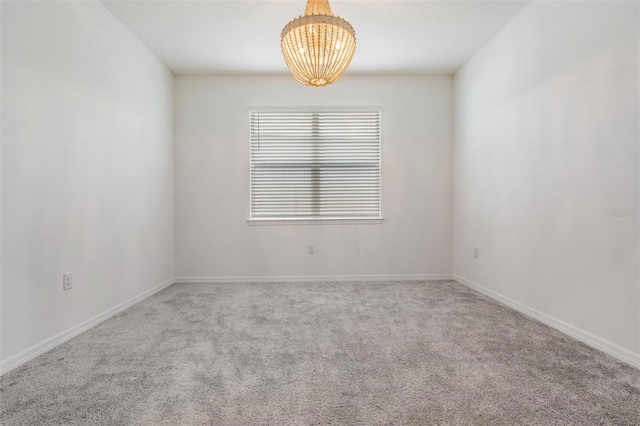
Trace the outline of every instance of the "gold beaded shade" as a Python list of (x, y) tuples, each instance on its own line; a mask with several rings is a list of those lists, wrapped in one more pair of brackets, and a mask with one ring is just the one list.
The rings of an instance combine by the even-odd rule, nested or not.
[(286, 63), (296, 80), (305, 85), (322, 86), (335, 82), (343, 75), (350, 63), (356, 48), (355, 31), (349, 22), (332, 14), (328, 0), (307, 0), (305, 14), (290, 21), (284, 28), (281, 34), (281, 50)]

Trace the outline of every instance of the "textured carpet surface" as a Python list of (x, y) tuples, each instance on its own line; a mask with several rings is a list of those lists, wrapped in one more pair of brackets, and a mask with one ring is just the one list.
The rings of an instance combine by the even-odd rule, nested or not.
[(7, 425), (466, 425), (640, 425), (640, 372), (454, 282), (347, 283), (176, 284), (0, 378), (0, 424)]

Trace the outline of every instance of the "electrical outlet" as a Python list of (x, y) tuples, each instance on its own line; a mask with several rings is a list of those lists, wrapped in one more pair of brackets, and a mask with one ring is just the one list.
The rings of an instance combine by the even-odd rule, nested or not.
[(474, 258), (476, 258), (477, 260), (478, 256), (479, 249), (477, 247), (475, 248), (474, 249)]
[(72, 272), (68, 272), (63, 274), (63, 289), (64, 291), (69, 290), (73, 288), (73, 274)]
[(315, 245), (313, 244), (309, 244), (308, 247), (308, 254), (315, 254)]

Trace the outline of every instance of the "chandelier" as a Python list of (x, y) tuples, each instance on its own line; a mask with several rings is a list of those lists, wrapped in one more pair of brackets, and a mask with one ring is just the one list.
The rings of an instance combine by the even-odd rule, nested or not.
[(338, 80), (346, 70), (350, 63), (355, 51), (356, 42), (354, 29), (349, 22), (332, 14), (328, 0), (308, 0), (304, 14), (290, 21), (283, 29), (281, 35), (281, 50), (286, 63), (296, 79), (302, 84), (316, 86), (324, 86)]

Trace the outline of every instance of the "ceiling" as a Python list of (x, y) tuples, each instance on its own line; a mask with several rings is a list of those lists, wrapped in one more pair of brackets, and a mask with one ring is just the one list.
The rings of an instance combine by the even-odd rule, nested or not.
[[(103, 4), (171, 70), (179, 74), (239, 74), (284, 73), (288, 71), (280, 53), (280, 32), (287, 22), (303, 13), (307, 0), (218, 1), (168, 0), (102, 0)], [(526, 5), (528, 1), (458, 1), (452, 0), (434, 1), (370, 0), (364, 1), (330, 0), (333, 13), (350, 21), (356, 31), (357, 49), (348, 72), (368, 74), (417, 73), (454, 73)]]

